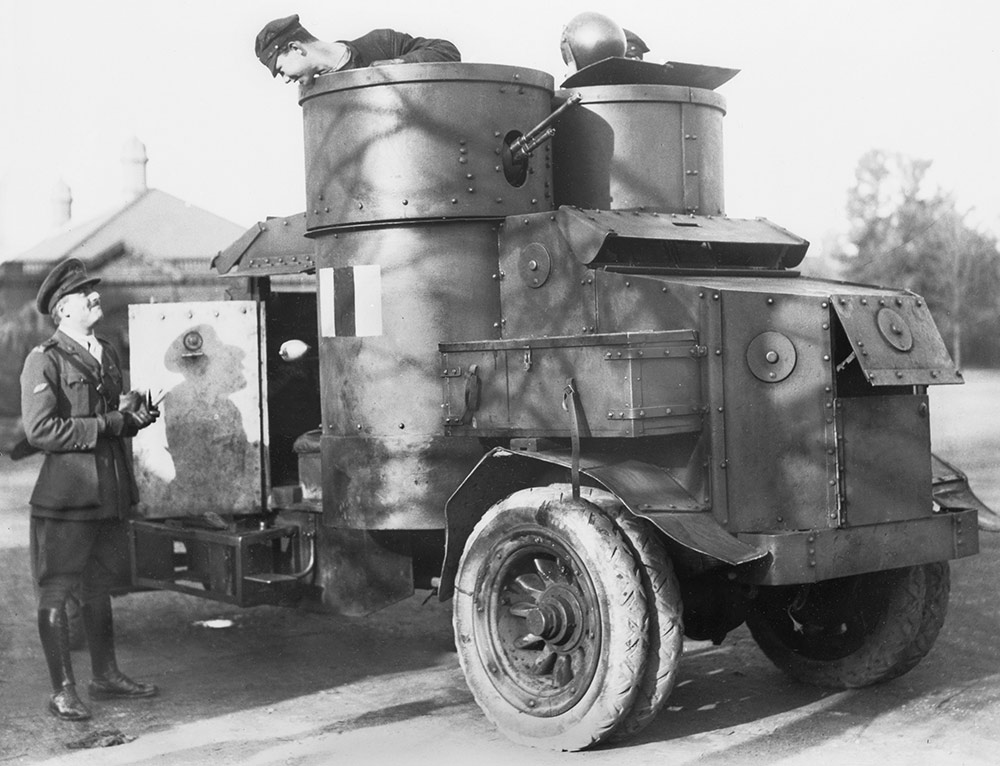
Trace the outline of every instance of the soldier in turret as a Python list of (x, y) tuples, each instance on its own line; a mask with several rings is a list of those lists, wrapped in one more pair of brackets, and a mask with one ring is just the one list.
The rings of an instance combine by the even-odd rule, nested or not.
[(460, 61), (461, 56), (457, 48), (447, 40), (415, 37), (390, 29), (376, 29), (357, 39), (331, 42), (320, 41), (300, 24), (298, 14), (270, 21), (258, 34), (255, 43), (255, 54), (276, 78), (280, 73), (286, 83), (294, 82), (338, 71), (391, 64)]
[(645, 42), (635, 32), (623, 27), (626, 43), (625, 58), (637, 60), (643, 60), (644, 54), (649, 52), (649, 49)]

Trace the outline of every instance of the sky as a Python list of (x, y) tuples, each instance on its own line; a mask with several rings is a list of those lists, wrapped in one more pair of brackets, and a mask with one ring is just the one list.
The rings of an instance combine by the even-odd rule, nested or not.
[(559, 84), (567, 73), (558, 46), (562, 26), (580, 11), (600, 11), (641, 35), (651, 49), (646, 60), (670, 60), (738, 68), (742, 73), (719, 89), (729, 108), (724, 124), (727, 213), (733, 217), (765, 217), (813, 242), (813, 252), (846, 224), (845, 203), (858, 158), (875, 147), (933, 160), (933, 180), (952, 193), (972, 224), (1000, 233), (1000, 106), (996, 90), (1000, 58), (995, 28), (1000, 12), (993, 0), (847, 0), (819, 3), (802, 0), (707, 0), (703, 2), (563, 0), (512, 3), (391, 0), (355, 5), (329, 0), (0, 0), (0, 47), (7, 62), (0, 73), (0, 258), (11, 256), (50, 235), (50, 200), (60, 180), (72, 188), (75, 224), (101, 214), (121, 203), (121, 151), (132, 135), (148, 147), (148, 184), (246, 227), (270, 215), (289, 215), (304, 209), (302, 127), (296, 87), (273, 80), (252, 54), (255, 34), (270, 19), (294, 13), (320, 39), (349, 39), (386, 25), (418, 36), (450, 38), (467, 61), (521, 66), (549, 72)]

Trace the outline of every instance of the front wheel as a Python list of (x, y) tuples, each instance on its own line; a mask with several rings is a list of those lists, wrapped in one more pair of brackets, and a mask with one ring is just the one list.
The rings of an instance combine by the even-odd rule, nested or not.
[(509, 738), (522, 744), (564, 750), (581, 750), (607, 738), (635, 701), (648, 649), (647, 607), (637, 563), (619, 529), (597, 506), (584, 500), (573, 500), (557, 489), (535, 488), (519, 491), (492, 507), (479, 522), (467, 541), (457, 575), (454, 614), (455, 637), (460, 662), (473, 696), (488, 718)]
[(864, 574), (799, 586), (782, 586), (762, 589), (746, 621), (754, 639), (771, 661), (801, 682), (830, 688), (856, 688), (886, 681), (904, 674), (916, 666), (931, 648), (943, 623), (949, 596), (949, 574), (947, 561), (918, 566)]

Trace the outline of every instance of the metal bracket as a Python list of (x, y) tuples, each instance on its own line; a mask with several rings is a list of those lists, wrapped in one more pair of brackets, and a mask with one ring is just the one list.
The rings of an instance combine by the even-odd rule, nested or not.
[(578, 500), (580, 496), (580, 435), (578, 401), (578, 395), (573, 378), (568, 378), (563, 393), (562, 407), (569, 412), (571, 421), (571, 447), (572, 451), (571, 462), (571, 473), (572, 495), (574, 500)]

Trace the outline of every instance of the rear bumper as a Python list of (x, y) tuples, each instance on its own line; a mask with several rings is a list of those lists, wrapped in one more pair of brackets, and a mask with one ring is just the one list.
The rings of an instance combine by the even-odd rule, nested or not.
[(870, 572), (960, 558), (976, 554), (979, 549), (976, 510), (963, 510), (939, 513), (923, 518), (864, 526), (822, 530), (786, 532), (776, 534), (742, 533), (737, 536), (739, 540), (769, 553), (767, 557), (745, 568), (739, 578), (743, 582), (762, 585), (781, 585), (805, 583)]

